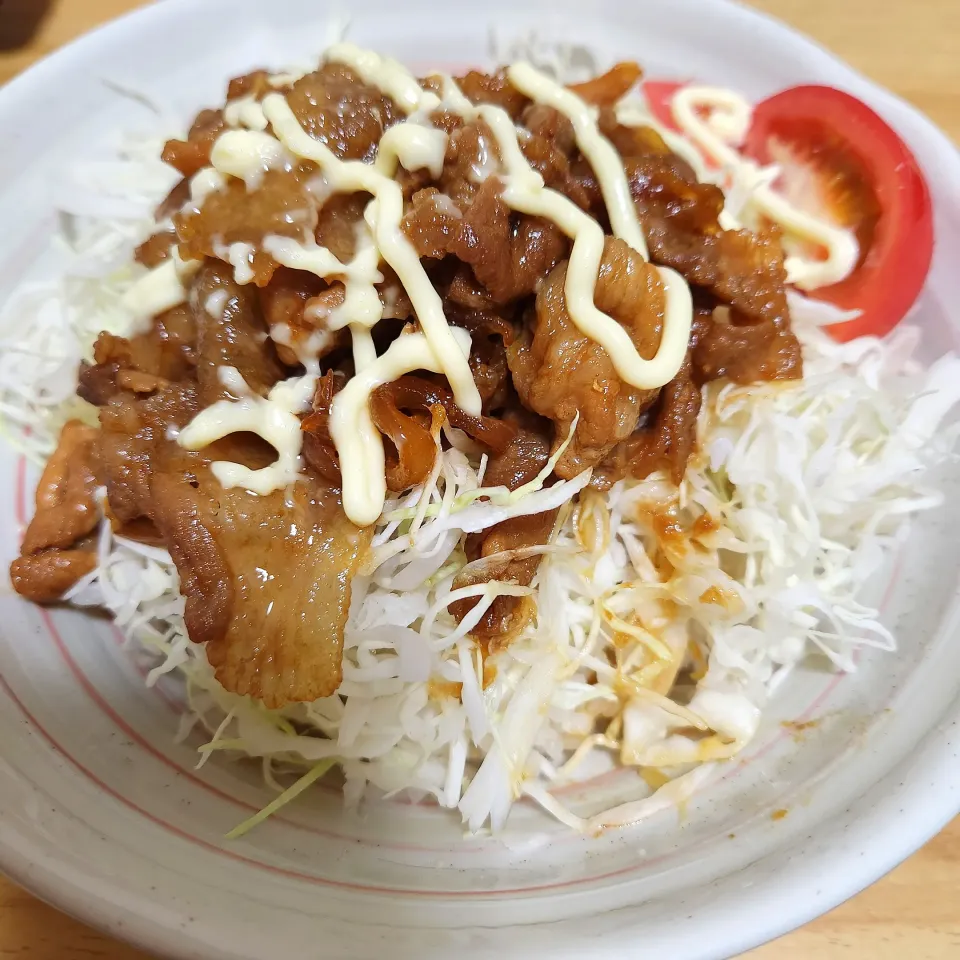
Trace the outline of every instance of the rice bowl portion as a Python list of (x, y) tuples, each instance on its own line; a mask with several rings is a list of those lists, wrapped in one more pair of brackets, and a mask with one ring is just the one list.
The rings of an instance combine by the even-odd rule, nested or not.
[[(201, 644), (190, 640), (177, 566), (164, 546), (131, 539), (106, 518), (96, 531), (95, 567), (67, 590), (64, 600), (108, 609), (128, 638), (158, 652), (148, 683), (174, 670), (186, 679), (188, 721), (211, 734), (200, 754), (260, 758), (279, 799), (236, 832), (247, 829), (335, 767), (342, 771), (345, 799), (357, 804), (367, 791), (431, 798), (458, 812), (470, 831), (502, 828), (514, 800), (526, 795), (573, 828), (590, 833), (636, 821), (685, 798), (752, 739), (765, 704), (795, 665), (811, 654), (826, 656), (838, 670), (853, 670), (858, 646), (895, 647), (894, 637), (857, 598), (915, 511), (937, 506), (940, 495), (919, 484), (924, 471), (951, 453), (953, 434), (941, 427), (960, 397), (957, 359), (948, 355), (925, 371), (910, 359), (918, 335), (907, 326), (888, 337), (835, 342), (823, 327), (850, 316), (792, 290), (788, 295), (793, 330), (803, 350), (803, 377), (742, 384), (721, 377), (701, 384), (694, 450), (679, 480), (665, 468), (591, 487), (591, 467), (566, 478), (553, 473), (580, 435), (580, 412), (556, 431), (549, 457), (531, 478), (513, 488), (485, 482), (491, 453), (451, 421), (430, 424), (436, 454), (424, 480), (386, 495), (370, 530), (369, 549), (356, 569), (343, 636), (342, 679), (333, 695), (267, 707), (256, 698), (224, 689)], [(151, 212), (175, 184), (155, 145), (136, 145), (116, 169), (86, 172), (104, 176), (145, 218), (118, 217), (102, 195), (68, 209), (72, 263), (55, 288), (26, 291), (16, 309), (36, 319), (0, 361), (3, 411), (19, 442), (41, 460), (52, 452), (62, 424), (91, 414), (74, 396), (80, 361), (94, 361), (93, 340), (104, 329), (123, 337), (136, 330), (129, 297), (146, 275), (125, 258), (157, 229)], [(553, 793), (554, 788), (617, 765), (638, 768), (649, 786), (649, 797), (610, 810), (570, 810)], [(556, 511), (544, 541), (480, 557), (467, 556), (466, 541), (506, 522)], [(476, 630), (501, 597), (523, 612), (507, 639), (484, 643)], [(526, 583), (490, 572), (534, 558), (536, 570)], [(725, 213), (746, 220), (750, 183)], [(225, 247), (223, 258), (242, 276), (247, 253)], [(104, 514), (111, 512), (107, 494), (97, 492)], [(465, 615), (450, 609), (471, 600)]]

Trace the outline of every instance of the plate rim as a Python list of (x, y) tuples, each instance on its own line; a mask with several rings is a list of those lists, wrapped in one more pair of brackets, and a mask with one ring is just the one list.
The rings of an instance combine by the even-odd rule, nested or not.
[[(957, 729), (960, 724), (960, 698), (954, 700), (919, 742), (915, 753), (872, 784), (868, 794), (883, 792), (883, 801), (870, 804), (868, 796), (817, 825), (818, 833), (841, 833), (850, 856), (857, 854), (855, 868), (834, 873), (810, 896), (812, 862), (803, 869), (804, 856), (787, 864), (780, 873), (779, 897), (807, 905), (768, 913), (766, 922), (753, 922), (750, 934), (737, 934), (737, 924), (723, 923), (724, 931), (698, 953), (688, 953), (689, 959), (730, 956), (771, 940), (832, 909), (884, 875), (935, 835), (960, 811)], [(196, 957), (202, 944), (204, 957), (211, 956), (209, 940), (191, 933), (191, 928), (179, 929), (157, 923), (146, 910), (136, 911), (106, 901), (102, 894), (73, 882), (60, 871), (23, 850), (16, 850), (0, 835), (0, 868), (19, 884), (53, 906), (110, 935), (121, 937), (148, 950), (162, 949), (171, 956)], [(775, 32), (819, 62), (844, 73), (846, 82), (868, 92), (870, 100), (919, 128), (928, 139), (937, 141), (937, 152), (952, 161), (954, 186), (960, 187), (960, 151), (921, 111), (866, 77), (815, 40), (770, 15), (732, 0), (711, 0), (727, 17), (738, 18), (744, 25)], [(109, 46), (136, 22), (138, 30), (161, 18), (173, 18), (202, 0), (154, 0), (85, 33), (47, 55), (7, 83), (0, 92), (0, 102), (30, 97), (31, 89), (79, 58), (86, 59), (97, 46)], [(558, 923), (496, 928), (463, 927), (453, 931), (462, 946), (491, 942), (492, 936), (550, 928), (556, 946), (564, 936), (554, 936), (567, 921)], [(911, 806), (914, 815), (898, 832), (885, 831), (885, 844), (875, 843), (878, 823), (889, 823), (888, 798)], [(930, 776), (955, 770), (952, 784), (943, 776), (940, 792), (929, 790)], [(799, 840), (764, 855), (757, 863), (802, 848)], [(615, 955), (616, 938), (609, 938), (595, 955)], [(397, 928), (383, 926), (383, 935), (397, 941)], [(247, 957), (246, 952), (216, 952), (217, 957)], [(750, 901), (739, 893), (733, 900), (743, 907)], [(111, 919), (122, 913), (124, 922), (120, 930)], [(916, 769), (923, 769), (923, 776), (909, 776)], [(629, 914), (629, 906), (613, 913)]]

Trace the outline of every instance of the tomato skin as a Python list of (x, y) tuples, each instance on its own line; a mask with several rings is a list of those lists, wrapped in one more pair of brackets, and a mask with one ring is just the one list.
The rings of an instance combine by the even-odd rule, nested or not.
[(863, 335), (884, 336), (898, 324), (917, 299), (930, 268), (934, 242), (932, 205), (927, 184), (915, 158), (894, 130), (868, 106), (849, 94), (829, 87), (805, 86), (790, 88), (756, 105), (743, 152), (761, 163), (769, 163), (772, 140), (802, 145), (802, 140), (841, 144), (842, 163), (855, 164), (875, 197), (879, 215), (873, 228), (871, 241), (854, 273), (841, 282), (812, 291), (813, 296), (847, 310), (861, 310), (860, 317), (826, 328), (841, 343)]
[(689, 85), (690, 81), (672, 81), (644, 80), (640, 86), (646, 98), (652, 114), (660, 123), (672, 130), (679, 132), (679, 128), (674, 119), (671, 105), (674, 94), (683, 87)]
[[(826, 86), (806, 85), (785, 90), (757, 104), (742, 153), (763, 165), (771, 163), (771, 140), (778, 140), (803, 152), (814, 146), (829, 163), (831, 154), (838, 168), (853, 169), (871, 195), (871, 206), (879, 210), (865, 237), (861, 235), (861, 260), (854, 272), (841, 282), (811, 291), (812, 295), (846, 310), (860, 310), (860, 317), (826, 328), (841, 343), (863, 335), (884, 336), (902, 320), (920, 294), (931, 265), (934, 241), (932, 205), (927, 184), (914, 156), (893, 129), (860, 99)], [(671, 130), (680, 131), (673, 117), (672, 100), (676, 92), (691, 81), (646, 80), (641, 85), (654, 118)]]

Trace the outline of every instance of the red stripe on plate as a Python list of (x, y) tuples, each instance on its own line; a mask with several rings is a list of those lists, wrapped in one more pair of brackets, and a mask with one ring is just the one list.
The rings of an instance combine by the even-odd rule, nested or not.
[(549, 884), (499, 890), (462, 891), (438, 890), (416, 890), (368, 885), (328, 879), (254, 860), (198, 837), (149, 812), (108, 785), (68, 752), (36, 719), (17, 696), (4, 676), (0, 673), (0, 685), (30, 724), (56, 752), (62, 756), (93, 784), (111, 797), (159, 827), (191, 843), (229, 859), (288, 878), (331, 888), (360, 892), (419, 898), (463, 899), (470, 898), (510, 897), (577, 887), (637, 872), (643, 866), (649, 866), (662, 858), (642, 864), (636, 864), (592, 877)]

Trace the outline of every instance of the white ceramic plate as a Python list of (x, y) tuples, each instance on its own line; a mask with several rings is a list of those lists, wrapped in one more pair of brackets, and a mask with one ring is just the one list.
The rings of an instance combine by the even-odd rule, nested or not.
[[(927, 840), (960, 809), (960, 766), (957, 762), (960, 673), (957, 590), (956, 496), (917, 526), (881, 584), (885, 619), (902, 638), (899, 654), (865, 656), (855, 677), (801, 671), (775, 703), (755, 744), (685, 809), (592, 841), (574, 836), (521, 804), (504, 839), (462, 839), (458, 825), (433, 808), (384, 802), (360, 817), (342, 812), (337, 794), (318, 790), (239, 842), (223, 843), (222, 834), (268, 798), (254, 771), (211, 763), (197, 773), (192, 744), (174, 745), (176, 690), (145, 691), (143, 667), (118, 649), (116, 633), (107, 624), (67, 611), (48, 612), (21, 602), (6, 589), (0, 598), (0, 863), (20, 883), (85, 920), (157, 952), (200, 958), (532, 956), (555, 957), (666, 955), (676, 960), (727, 957), (803, 923), (863, 888)], [(638, 58), (653, 76), (694, 76), (739, 89), (754, 99), (805, 81), (849, 89), (882, 113), (914, 149), (930, 181), (937, 210), (935, 267), (917, 313), (930, 357), (953, 347), (958, 335), (945, 311), (960, 295), (960, 160), (951, 144), (924, 119), (807, 41), (770, 20), (719, 0), (488, 2), (483, 4), (363, 0), (352, 5), (351, 39), (413, 63), (487, 63), (487, 27), (513, 37), (534, 28), (549, 39), (590, 44), (604, 60)], [(83, 38), (0, 91), (0, 126), (6, 133), (0, 168), (0, 299), (24, 276), (56, 268), (44, 252), (54, 223), (50, 187), (57, 172), (74, 160), (107, 150), (119, 131), (148, 125), (147, 113), (103, 84), (104, 79), (132, 84), (187, 118), (201, 106), (221, 101), (224, 79), (257, 66), (281, 66), (322, 48), (329, 11), (316, 0), (166, 0)], [(15, 553), (32, 478), (17, 455), (0, 448), (0, 541), (5, 564)], [(790, 736), (780, 720), (821, 720), (803, 736)], [(617, 778), (586, 789), (617, 792)], [(957, 470), (943, 480), (956, 493)]]

